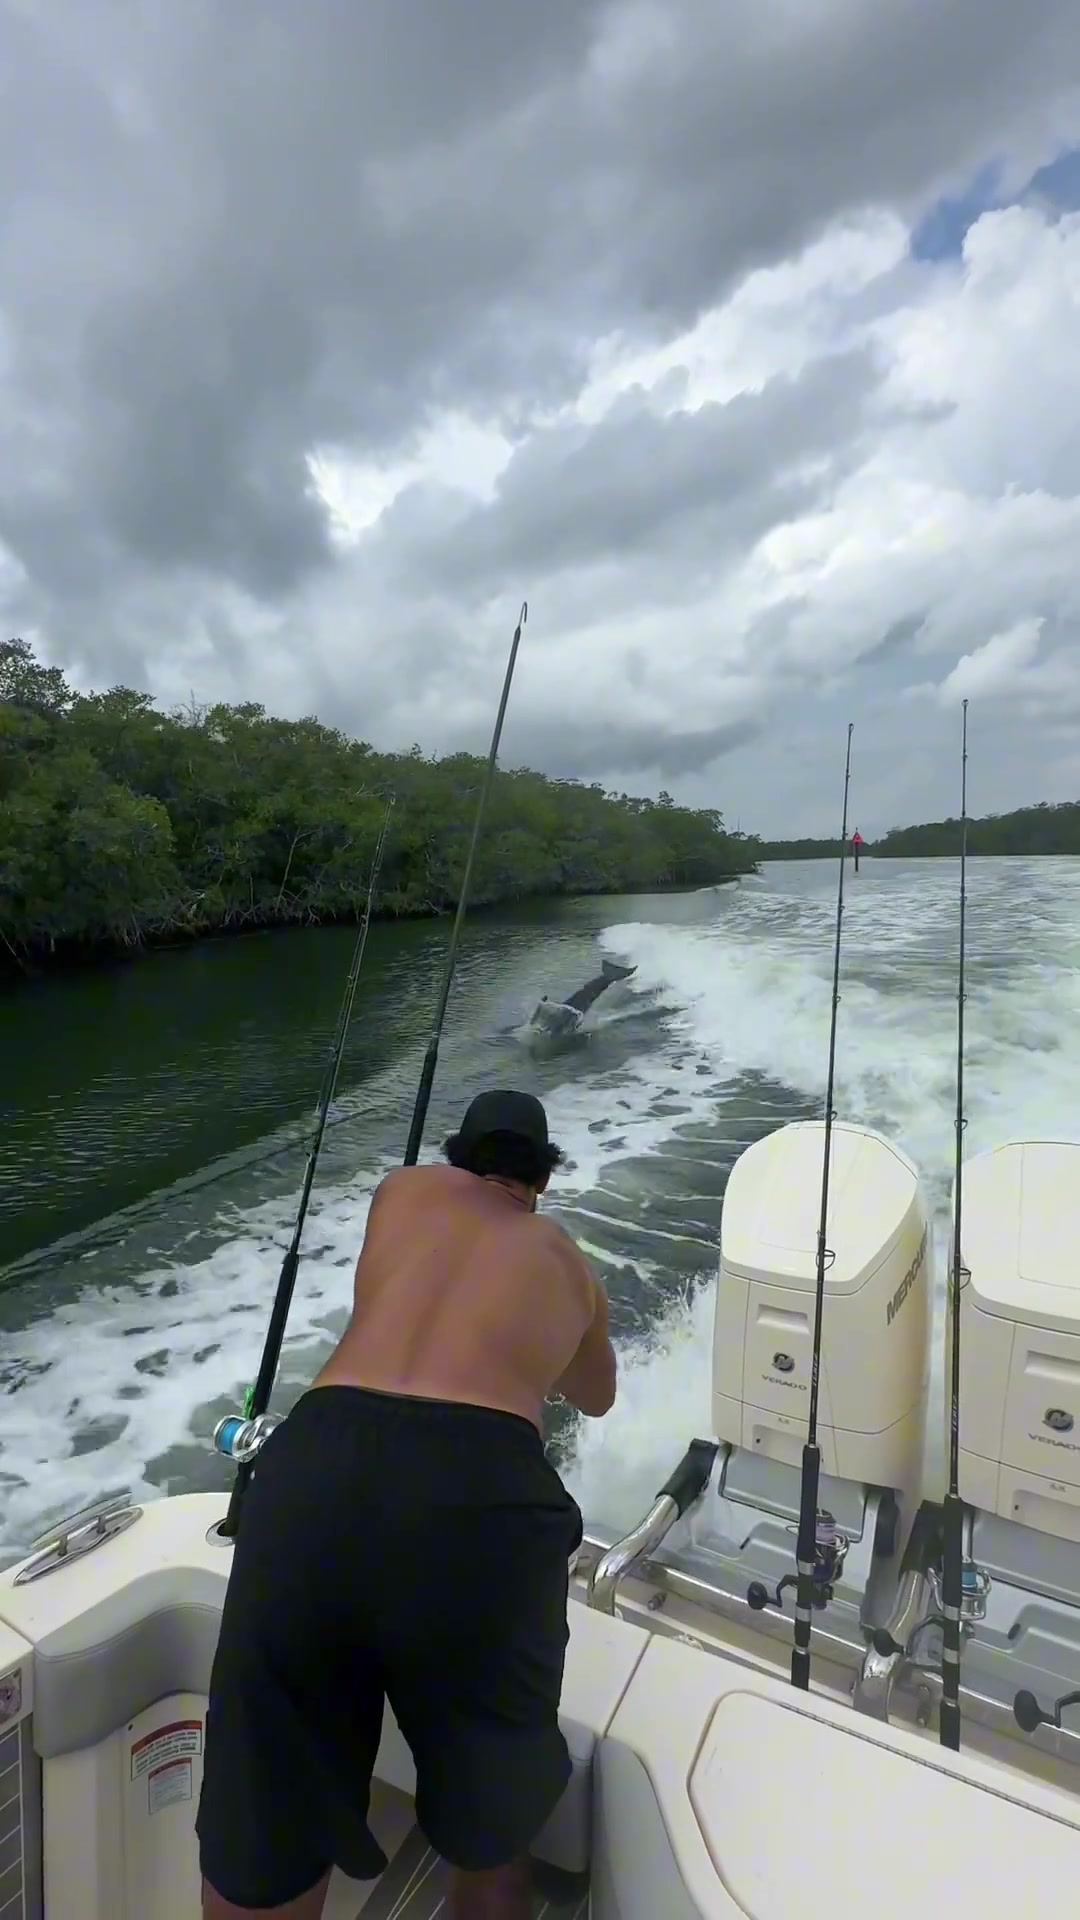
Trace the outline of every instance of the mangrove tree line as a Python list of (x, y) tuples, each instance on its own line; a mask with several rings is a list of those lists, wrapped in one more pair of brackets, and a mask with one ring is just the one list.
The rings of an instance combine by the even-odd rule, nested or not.
[[(1001, 814), (993, 814), (968, 820), (968, 852), (977, 855), (1080, 855), (1080, 801), (1057, 803), (1040, 803)], [(958, 818), (950, 819), (891, 829), (871, 849), (876, 857), (929, 856), (957, 855), (962, 827)]]
[[(968, 852), (974, 855), (1080, 855), (1080, 800), (1053, 804), (1043, 802), (1008, 812), (968, 819)], [(955, 857), (959, 852), (961, 827), (958, 817), (894, 828), (875, 841), (864, 839), (863, 852), (876, 858), (905, 857)], [(759, 860), (791, 860), (836, 856), (838, 839), (805, 839), (759, 842), (756, 849)]]
[[(456, 900), (485, 760), (462, 752), (439, 760), (423, 753), (385, 754), (314, 719), (278, 720), (254, 702), (164, 713), (147, 694), (120, 686), (86, 696), (72, 691), (60, 669), (41, 664), (25, 640), (0, 642), (0, 947), (9, 965), (35, 962), (66, 950), (126, 947), (226, 930), (349, 919), (360, 913), (386, 792), (398, 796), (383, 867), (378, 910), (395, 915), (441, 913)], [(664, 793), (654, 802), (521, 768), (496, 775), (474, 880), (477, 905), (537, 896), (711, 884), (755, 869), (757, 841), (725, 831), (720, 812), (679, 807)]]

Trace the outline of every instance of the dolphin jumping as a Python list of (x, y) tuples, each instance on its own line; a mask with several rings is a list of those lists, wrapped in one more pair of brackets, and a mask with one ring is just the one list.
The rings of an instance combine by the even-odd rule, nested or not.
[(566, 1033), (579, 1027), (585, 1014), (601, 994), (615, 983), (629, 978), (637, 971), (635, 966), (624, 967), (605, 959), (601, 964), (601, 972), (591, 978), (564, 1001), (552, 1003), (545, 994), (535, 1010), (530, 1024), (539, 1027), (552, 1034)]
[(637, 971), (635, 966), (624, 967), (608, 960), (602, 960), (600, 974), (591, 978), (563, 1003), (584, 1014), (599, 996), (613, 984), (630, 977)]

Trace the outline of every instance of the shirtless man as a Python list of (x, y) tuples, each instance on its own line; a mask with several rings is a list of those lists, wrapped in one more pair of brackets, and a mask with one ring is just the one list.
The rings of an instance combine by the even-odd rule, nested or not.
[(369, 1880), (387, 1864), (365, 1820), (386, 1694), (417, 1763), (417, 1821), (453, 1870), (447, 1920), (523, 1920), (530, 1913), (526, 1853), (570, 1778), (570, 1758), (557, 1719), (566, 1643), (568, 1560), (582, 1539), (581, 1514), (543, 1453), (541, 1422), (544, 1399), (558, 1393), (587, 1416), (603, 1416), (615, 1400), (616, 1375), (605, 1294), (569, 1236), (535, 1208), (562, 1153), (550, 1142), (543, 1105), (525, 1093), (492, 1091), (476, 1097), (444, 1149), (449, 1164), (395, 1170), (375, 1192), (355, 1276), (353, 1316), (322, 1373), (263, 1449), (245, 1500), (211, 1683), (199, 1823), (205, 1920), (319, 1920), (332, 1865)]

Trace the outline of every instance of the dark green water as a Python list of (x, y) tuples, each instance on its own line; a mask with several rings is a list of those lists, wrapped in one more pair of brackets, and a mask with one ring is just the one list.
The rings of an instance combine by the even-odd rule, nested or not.
[[(353, 927), (280, 931), (163, 951), (80, 975), (48, 978), (0, 999), (0, 1057), (5, 1062), (0, 1114), (0, 1269), (186, 1179), (241, 1164), (248, 1150), (265, 1151), (269, 1136), (307, 1122), (317, 1096), (356, 936)], [(508, 1021), (520, 1019), (543, 991), (569, 992), (600, 964), (593, 931), (614, 922), (648, 917), (678, 925), (699, 918), (707, 894), (581, 901), (476, 917), (466, 933), (448, 1014), (444, 1056), (460, 1052), (461, 1024), (483, 1007), (502, 1008)], [(339, 1101), (389, 1067), (426, 1045), (444, 959), (449, 921), (373, 925), (338, 1085)], [(388, 1119), (386, 1151), (403, 1149), (409, 1118), (404, 1098)]]
[[(0, 1149), (0, 1264), (67, 1235), (235, 1154), (308, 1113), (317, 1094), (356, 935), (352, 927), (282, 931), (164, 951), (77, 977), (47, 979), (0, 1001), (0, 1047), (6, 1066)], [(342, 1092), (366, 1079), (420, 1032), (430, 1007), (446, 932), (441, 922), (374, 925), (339, 1082)]]

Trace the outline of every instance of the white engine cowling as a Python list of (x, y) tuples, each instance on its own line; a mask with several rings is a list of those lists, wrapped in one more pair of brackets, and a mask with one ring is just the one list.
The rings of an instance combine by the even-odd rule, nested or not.
[[(835, 1122), (832, 1133), (827, 1245), (833, 1255), (826, 1268), (820, 1369), (818, 1434), (824, 1473), (855, 1482), (889, 1488), (914, 1498), (921, 1478), (929, 1365), (930, 1249), (926, 1212), (915, 1166), (892, 1142), (867, 1129)], [(750, 1146), (732, 1169), (724, 1199), (713, 1355), (713, 1421), (718, 1438), (785, 1464), (798, 1467), (807, 1432), (824, 1144), (823, 1122), (787, 1125)]]
[[(964, 1166), (962, 1196), (962, 1262), (971, 1275), (961, 1294), (960, 1493), (973, 1507), (1080, 1544), (1080, 1142), (1016, 1141), (972, 1157)], [(948, 1409), (952, 1323), (946, 1347), (945, 1391)]]

